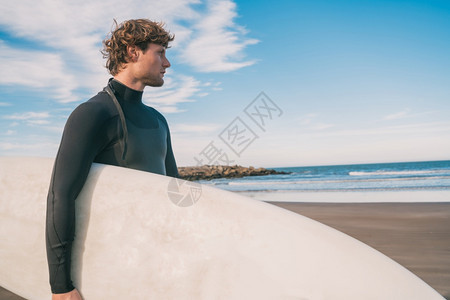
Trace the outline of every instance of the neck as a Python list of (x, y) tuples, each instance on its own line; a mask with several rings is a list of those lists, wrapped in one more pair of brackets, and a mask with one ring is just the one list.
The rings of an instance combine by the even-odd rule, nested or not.
[(143, 91), (145, 87), (145, 86), (142, 82), (131, 76), (125, 70), (114, 76), (114, 79), (120, 82), (129, 88), (130, 88), (137, 91)]
[(143, 92), (130, 88), (121, 82), (116, 79), (112, 79), (114, 80), (110, 80), (108, 84), (112, 89), (114, 93), (117, 97), (119, 101), (125, 101), (131, 103), (142, 103), (142, 100)]

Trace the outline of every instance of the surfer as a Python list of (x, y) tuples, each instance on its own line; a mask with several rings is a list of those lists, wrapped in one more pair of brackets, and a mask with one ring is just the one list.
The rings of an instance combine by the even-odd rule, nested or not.
[(163, 86), (165, 70), (171, 66), (166, 56), (166, 50), (175, 37), (165, 30), (162, 24), (145, 19), (126, 21), (116, 27), (103, 42), (104, 47), (102, 53), (107, 60), (106, 66), (113, 78), (109, 80), (106, 88), (86, 102), (78, 106), (68, 118), (54, 165), (47, 201), (46, 238), (47, 256), (52, 294), (52, 299), (82, 299), (71, 279), (71, 251), (75, 228), (75, 200), (84, 185), (92, 163), (96, 162), (136, 169), (174, 177), (178, 177), (177, 167), (172, 149), (169, 129), (166, 120), (159, 112), (143, 103), (142, 98), (145, 86), (158, 87)]

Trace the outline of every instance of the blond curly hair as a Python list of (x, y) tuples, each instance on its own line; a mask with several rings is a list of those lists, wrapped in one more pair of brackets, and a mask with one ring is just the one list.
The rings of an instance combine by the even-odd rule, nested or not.
[(113, 76), (117, 75), (119, 72), (125, 68), (125, 64), (129, 62), (127, 51), (127, 46), (136, 46), (145, 52), (150, 42), (156, 44), (169, 48), (169, 42), (174, 41), (174, 36), (164, 29), (164, 24), (160, 22), (156, 22), (146, 19), (127, 20), (119, 25), (114, 19), (115, 28), (103, 42), (103, 51), (102, 49), (103, 58), (107, 58), (106, 67)]

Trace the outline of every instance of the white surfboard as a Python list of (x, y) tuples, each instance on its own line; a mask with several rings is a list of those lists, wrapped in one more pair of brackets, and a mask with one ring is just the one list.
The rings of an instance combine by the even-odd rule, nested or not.
[[(440, 295), (415, 275), (379, 252), (344, 234), (317, 222), (269, 204), (210, 187), (152, 174), (123, 168), (94, 164), (86, 184), (77, 200), (77, 219), (76, 240), (73, 256), (73, 278), (85, 299), (347, 299), (443, 299)], [(0, 158), (0, 285), (27, 299), (50, 299), (44, 237), (46, 199), (53, 162), (50, 158)]]

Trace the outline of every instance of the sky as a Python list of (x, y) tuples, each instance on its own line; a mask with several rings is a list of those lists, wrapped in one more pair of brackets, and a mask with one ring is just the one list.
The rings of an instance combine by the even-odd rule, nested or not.
[(170, 126), (174, 151), (179, 166), (203, 164), (233, 164), (272, 167), (438, 160), (450, 160), (450, 1), (301, 0), (295, 1), (157, 0), (117, 0), (37, 1), (25, 0), (2, 3), (0, 14), (0, 156), (36, 156), (55, 157), (65, 122), (73, 109), (100, 91), (111, 76), (107, 73), (101, 51), (102, 41), (112, 29), (116, 18), (119, 23), (128, 19), (145, 18), (166, 23), (164, 27), (176, 36), (166, 54), (172, 65), (166, 74), (164, 87), (144, 89), (144, 102), (163, 113)]

